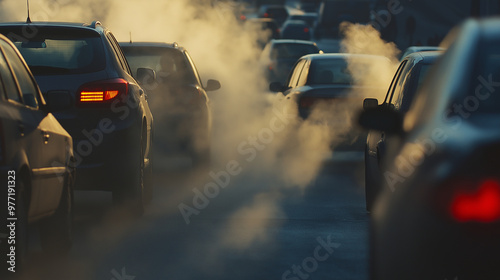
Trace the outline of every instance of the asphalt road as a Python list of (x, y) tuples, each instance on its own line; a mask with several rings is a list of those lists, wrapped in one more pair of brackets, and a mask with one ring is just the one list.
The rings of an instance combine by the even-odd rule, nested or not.
[(314, 182), (302, 190), (277, 188), (274, 192), (272, 186), (258, 185), (262, 181), (243, 173), (233, 178), (229, 184), (196, 215), (190, 215), (188, 225), (179, 210), (179, 202), (185, 202), (188, 206), (194, 196), (193, 189), (211, 178), (203, 175), (207, 170), (194, 171), (184, 166), (158, 170), (155, 175), (155, 198), (142, 219), (125, 218), (121, 210), (111, 207), (111, 195), (104, 192), (76, 192), (75, 241), (70, 257), (63, 259), (54, 259), (43, 254), (40, 250), (35, 232), (31, 232), (31, 248), (29, 256), (29, 270), (23, 274), (17, 273), (17, 279), (129, 279), (334, 279), (367, 279), (367, 249), (369, 217), (364, 210), (364, 200), (362, 184), (363, 170), (359, 162), (342, 160), (328, 160)]

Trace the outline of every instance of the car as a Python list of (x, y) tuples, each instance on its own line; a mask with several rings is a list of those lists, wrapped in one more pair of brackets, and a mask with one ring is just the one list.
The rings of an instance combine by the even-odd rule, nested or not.
[(289, 15), (287, 8), (283, 5), (261, 5), (257, 14), (259, 18), (271, 18), (275, 20), (279, 27), (283, 26), (282, 25), (287, 19)]
[[(270, 84), (270, 90), (278, 93), (283, 108), (296, 108), (297, 116), (302, 119), (325, 124), (338, 135), (332, 144), (337, 151), (363, 151), (366, 135), (355, 129), (349, 129), (352, 113), (356, 111), (356, 104), (361, 104), (361, 100), (367, 90), (373, 92), (382, 90), (375, 84), (367, 86), (360, 85), (356, 78), (349, 72), (348, 63), (355, 63), (358, 68), (367, 70), (373, 65), (379, 64), (382, 68), (390, 64), (388, 59), (383, 56), (340, 53), (333, 54), (311, 54), (301, 57), (295, 64), (291, 71), (285, 84), (274, 82)], [(333, 111), (335, 114), (329, 113)]]
[(153, 118), (149, 108), (146, 94), (133, 77), (128, 64), (113, 34), (97, 20), (90, 24), (74, 23), (34, 22), (0, 23), (0, 32), (12, 40), (23, 56), (34, 75), (46, 100), (50, 103), (57, 103), (59, 110), (52, 113), (55, 117), (72, 137), (75, 160), (73, 164), (76, 169), (75, 190), (90, 190), (111, 191), (115, 202), (119, 204), (124, 204), (131, 214), (143, 215), (144, 207), (152, 197), (152, 187), (151, 183), (152, 169), (151, 154), (152, 148)]
[(314, 23), (318, 20), (318, 14), (314, 12), (310, 12), (306, 13), (300, 14), (295, 14), (289, 15), (288, 20), (301, 20), (305, 22), (309, 27), (310, 28), (314, 27)]
[(250, 18), (245, 21), (244, 26), (245, 30), (251, 32), (257, 32), (257, 43), (262, 50), (268, 42), (272, 39), (280, 39), (280, 30), (275, 20), (270, 18)]
[[(378, 105), (378, 100), (373, 98), (368, 98), (364, 100), (364, 106), (368, 106), (367, 111), (372, 106), (381, 106), (390, 107), (403, 114), (407, 112), (415, 96), (415, 93), (423, 81), (425, 76), (430, 68), (440, 56), (443, 52), (435, 51), (427, 52), (415, 52), (406, 57), (400, 64), (396, 72), (382, 104)], [(379, 191), (383, 173), (382, 166), (385, 159), (385, 153), (386, 149), (393, 148), (399, 144), (401, 139), (392, 137), (383, 131), (369, 130), (367, 138), (365, 152), (365, 186), (366, 208), (369, 213)]]
[(405, 142), (394, 153), (392, 161), (388, 165), (384, 182), (388, 187), (377, 199), (372, 213), (371, 246), (371, 265), (372, 279), (500, 279), (499, 255), (500, 247), (500, 180), (498, 171), (500, 167), (500, 96), (498, 92), (500, 77), (500, 19), (491, 18), (482, 20), (468, 19), (445, 39), (447, 50), (442, 57), (430, 70), (409, 110), (404, 116), (388, 108), (378, 107), (360, 114), (359, 122), (363, 125), (401, 135)]
[(57, 109), (58, 104), (46, 103), (34, 78), (27, 65), (15, 46), (4, 36), (0, 34), (0, 78), (1, 82), (0, 93), (0, 140), (1, 144), (0, 161), (1, 178), (4, 185), (0, 198), (2, 225), (0, 237), (0, 246), (2, 265), (2, 273), (6, 271), (16, 271), (25, 264), (28, 245), (27, 225), (38, 225), (41, 247), (47, 252), (62, 255), (67, 254), (71, 248), (73, 183), (75, 176), (75, 171), (71, 164), (74, 159), (72, 138), (53, 116), (51, 112)]
[(401, 56), (400, 62), (401, 61), (405, 58), (412, 53), (416, 52), (433, 51), (443, 51), (445, 50), (441, 47), (435, 46), (410, 46), (405, 50)]
[(284, 39), (280, 39), (276, 40), (271, 40), (265, 47), (260, 56), (260, 63), (264, 67), (266, 77), (269, 82), (278, 81), (284, 82), (288, 74), (296, 61), (301, 57), (307, 54), (322, 53), (322, 51), (318, 48), (317, 44), (311, 41)]
[(311, 39), (311, 31), (309, 26), (305, 21), (301, 20), (287, 20), (283, 25), (281, 29), (281, 39), (285, 39), (306, 40), (307, 41)]
[[(207, 92), (218, 90), (221, 86), (219, 81), (210, 79), (204, 86), (193, 60), (186, 49), (175, 43), (171, 44), (158, 42), (121, 42), (120, 45), (130, 65), (133, 74), (146, 89), (148, 94), (152, 101), (152, 110), (156, 117), (157, 133), (155, 137), (156, 146), (166, 153), (180, 152), (187, 153), (191, 158), (194, 166), (207, 166), (210, 162), (210, 151), (212, 116)], [(141, 70), (145, 68), (154, 69), (156, 77), (148, 82), (141, 77)]]

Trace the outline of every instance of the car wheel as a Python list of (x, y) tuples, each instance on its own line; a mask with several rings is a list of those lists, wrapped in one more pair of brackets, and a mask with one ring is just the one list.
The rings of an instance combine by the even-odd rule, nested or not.
[(73, 185), (74, 179), (72, 173), (67, 173), (65, 180), (64, 187), (59, 206), (55, 213), (49, 218), (40, 224), (40, 240), (43, 251), (52, 254), (62, 256), (67, 255), (71, 249), (72, 243), (73, 204)]
[(144, 149), (142, 143), (143, 140), (141, 136), (140, 145), (139, 158), (136, 166), (127, 174), (121, 179), (125, 179), (112, 191), (113, 202), (118, 205), (126, 207), (126, 208), (131, 215), (139, 217), (143, 215), (144, 211), (145, 198), (144, 194), (145, 170)]

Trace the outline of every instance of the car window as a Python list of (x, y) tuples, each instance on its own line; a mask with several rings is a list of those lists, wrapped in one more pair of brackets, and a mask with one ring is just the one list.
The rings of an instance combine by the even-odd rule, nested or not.
[(307, 60), (304, 66), (298, 79), (297, 87), (302, 86), (303, 86), (307, 84), (307, 80), (309, 72), (309, 68), (311, 63), (310, 59), (308, 62)]
[(26, 61), (34, 75), (45, 75), (78, 74), (89, 73), (99, 71), (105, 69), (105, 58), (103, 46), (99, 38), (93, 37), (79, 37), (77, 33), (73, 38), (71, 34), (65, 35), (50, 34), (40, 31), (37, 37), (30, 39), (32, 41), (15, 41), (14, 43)]
[(121, 49), (118, 44), (116, 40), (112, 34), (110, 33), (109, 33), (106, 35), (113, 49), (116, 56), (119, 61), (119, 63), (124, 71), (130, 74), (131, 71), (130, 70), (128, 64), (121, 51)]
[(420, 63), (415, 65), (411, 72), (408, 74), (407, 78), (412, 83), (407, 83), (401, 94), (399, 102), (400, 110), (404, 112), (407, 112), (416, 93), (419, 89), (423, 82), (426, 75), (430, 68), (431, 68), (432, 64), (426, 64)]
[(405, 65), (399, 75), (398, 79), (395, 84), (395, 87), (393, 95), (391, 99), (390, 103), (396, 110), (400, 110), (400, 107), (403, 94), (403, 90), (406, 82), (406, 79), (410, 70), (413, 67), (408, 67), (411, 65)]
[(6, 61), (3, 53), (1, 53), (0, 58), (0, 71), (2, 87), (2, 91), (5, 90), (5, 97), (10, 100), (18, 102), (21, 102), (21, 97), (17, 86), (9, 66)]
[(292, 88), (296, 87), (298, 80), (300, 74), (304, 66), (305, 62), (305, 60), (302, 60), (298, 61), (290, 74), (289, 79), (287, 83), (287, 87), (290, 88)]
[(332, 59), (317, 59), (312, 62), (310, 67), (307, 84), (310, 85), (336, 84), (340, 84), (347, 85), (353, 83), (352, 78), (349, 72), (347, 63), (344, 59), (340, 58), (334, 58)]
[(122, 48), (134, 75), (136, 74), (138, 68), (149, 68), (155, 70), (159, 81), (172, 82), (186, 84), (201, 84), (201, 83), (194, 72), (195, 71), (191, 66), (190, 58), (186, 52), (186, 56), (180, 51), (174, 48), (156, 47), (143, 47), (125, 46)]
[(6, 56), (9, 57), (9, 61), (13, 71), (17, 79), (24, 100), (24, 104), (30, 107), (38, 108), (37, 93), (37, 87), (32, 77), (29, 73), (27, 68), (18, 55), (14, 50), (6, 41), (0, 40), (0, 44)]
[(403, 60), (405, 61), (401, 62), (399, 67), (394, 76), (388, 91), (384, 101), (384, 104), (390, 104), (392, 103), (392, 99), (395, 88), (397, 86), (398, 80), (407, 62), (407, 60)]

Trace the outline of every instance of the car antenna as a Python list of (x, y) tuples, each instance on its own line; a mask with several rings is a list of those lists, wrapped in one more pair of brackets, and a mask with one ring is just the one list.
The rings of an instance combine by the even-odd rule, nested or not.
[(130, 44), (132, 44), (132, 32), (131, 31), (129, 32), (130, 38)]
[(27, 0), (27, 15), (28, 13), (26, 23), (32, 23), (31, 19), (30, 18), (30, 11), (29, 0)]

